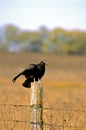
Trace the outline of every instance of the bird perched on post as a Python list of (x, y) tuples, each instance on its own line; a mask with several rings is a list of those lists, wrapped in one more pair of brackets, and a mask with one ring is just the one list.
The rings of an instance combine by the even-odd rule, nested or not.
[(31, 86), (31, 82), (37, 81), (41, 79), (43, 76), (45, 72), (45, 66), (47, 63), (43, 61), (39, 62), (41, 63), (35, 64), (31, 64), (27, 67), (29, 68), (27, 68), (16, 76), (11, 80), (14, 82), (15, 82), (18, 77), (22, 75), (24, 75), (26, 79), (22, 85), (24, 86), (22, 87), (30, 88)]

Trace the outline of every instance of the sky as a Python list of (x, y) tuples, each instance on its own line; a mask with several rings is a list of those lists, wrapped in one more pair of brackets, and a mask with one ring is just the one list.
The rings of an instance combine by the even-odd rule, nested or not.
[(61, 27), (62, 28), (70, 30), (73, 29), (77, 29), (86, 31), (86, 0), (0, 0), (0, 26), (3, 26), (7, 24), (12, 24), (17, 26), (21, 28), (22, 29), (28, 29), (37, 30), (39, 27), (44, 26), (50, 29)]

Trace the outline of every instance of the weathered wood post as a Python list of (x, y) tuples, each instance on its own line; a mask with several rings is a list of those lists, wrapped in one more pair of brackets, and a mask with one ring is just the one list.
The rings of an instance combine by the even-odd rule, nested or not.
[(30, 100), (30, 130), (43, 130), (43, 87), (41, 81), (36, 82), (38, 81), (34, 81), (31, 85)]

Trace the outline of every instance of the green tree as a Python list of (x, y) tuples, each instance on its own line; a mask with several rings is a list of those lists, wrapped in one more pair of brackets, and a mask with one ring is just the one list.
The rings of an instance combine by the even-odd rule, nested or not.
[(7, 48), (7, 51), (10, 45), (10, 43), (14, 42), (15, 40), (16, 35), (19, 33), (19, 28), (15, 27), (17, 26), (11, 25), (6, 25), (4, 29), (4, 47)]

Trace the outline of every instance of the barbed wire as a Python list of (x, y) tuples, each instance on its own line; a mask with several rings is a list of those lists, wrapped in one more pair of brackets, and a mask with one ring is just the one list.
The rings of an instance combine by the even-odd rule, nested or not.
[(0, 106), (8, 106), (21, 107), (31, 107), (29, 105), (25, 105), (21, 104), (22, 105), (18, 104), (0, 104)]
[[(79, 111), (86, 112), (86, 110), (84, 109), (79, 109), (81, 110), (77, 109), (63, 109), (55, 108), (47, 107), (43, 107), (43, 109), (48, 110), (52, 110), (65, 111), (77, 111), (78, 112)], [(8, 106), (21, 107), (26, 107), (30, 108), (30, 105), (18, 104), (0, 104), (0, 106)]]
[[(61, 109), (57, 108), (43, 107), (43, 114), (44, 126), (44, 130), (57, 130), (59, 127), (59, 129), (61, 128), (63, 130), (67, 128), (68, 129), (75, 128), (73, 129), (80, 130), (78, 129), (82, 130), (85, 130), (86, 128), (86, 110), (84, 109), (74, 109), (76, 110), (72, 109)], [(0, 106), (7, 107), (9, 107), (6, 110), (10, 108), (11, 109), (12, 109), (11, 107), (17, 108), (15, 110), (14, 108), (14, 112), (18, 107), (19, 109), (19, 110), (23, 108), (25, 109), (25, 113), (28, 113), (29, 113), (30, 105), (18, 104), (2, 104), (1, 102)], [(0, 121), (4, 122), (5, 124), (5, 122), (20, 123), (26, 123), (28, 126), (30, 122), (29, 119), (25, 118), (26, 119), (19, 118), (21, 119), (5, 119), (1, 117), (3, 116), (0, 116)], [(27, 117), (28, 114), (26, 114)], [(10, 118), (10, 113), (9, 116)], [(2, 109), (4, 109), (3, 107)], [(13, 114), (12, 116), (14, 116)]]

